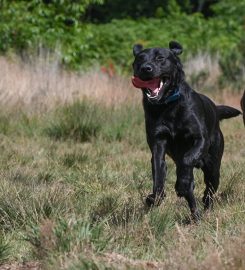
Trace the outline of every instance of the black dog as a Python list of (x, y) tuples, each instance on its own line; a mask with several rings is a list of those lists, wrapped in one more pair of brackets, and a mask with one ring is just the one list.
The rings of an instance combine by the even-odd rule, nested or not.
[(218, 188), (219, 183), (221, 159), (223, 154), (224, 144), (223, 136), (219, 126), (219, 121), (226, 118), (236, 117), (241, 112), (229, 106), (217, 106), (207, 97), (194, 91), (186, 82), (182, 66), (178, 55), (182, 53), (182, 46), (178, 43), (174, 41), (169, 43), (169, 49), (163, 48), (155, 48), (145, 49), (140, 45), (135, 45), (133, 51), (135, 58), (133, 63), (134, 77), (131, 79), (134, 86), (142, 89), (143, 95), (143, 104), (145, 115), (145, 121), (148, 145), (152, 153), (152, 160), (151, 158), (153, 181), (153, 193), (146, 198), (146, 202), (149, 206), (154, 205), (158, 205), (164, 197), (164, 188), (166, 172), (165, 154), (168, 154), (174, 161), (176, 165), (177, 180), (175, 187), (177, 195), (186, 199), (189, 205), (192, 215), (196, 219), (200, 218), (193, 192), (194, 188), (194, 182), (193, 171), (194, 167), (202, 169), (206, 186), (204, 193), (203, 202), (206, 210), (212, 205), (212, 197)]
[(241, 106), (243, 113), (243, 120), (245, 126), (245, 91), (244, 91), (241, 101)]

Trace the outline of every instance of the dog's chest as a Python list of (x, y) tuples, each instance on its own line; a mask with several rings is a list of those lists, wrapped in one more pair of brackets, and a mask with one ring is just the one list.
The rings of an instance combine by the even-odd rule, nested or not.
[(172, 121), (161, 119), (161, 120), (156, 123), (155, 122), (154, 131), (154, 135), (157, 137), (165, 137), (172, 140), (173, 141), (177, 140), (179, 141), (181, 137), (184, 140), (189, 137), (189, 130), (186, 125), (182, 124), (179, 120), (178, 122), (172, 120)]
[(172, 141), (178, 140), (179, 141), (185, 141), (190, 135), (190, 127), (191, 125), (189, 123), (190, 119), (186, 118), (182, 109), (182, 112), (176, 107), (174, 107), (157, 114), (146, 113), (146, 129), (148, 134), (147, 135), (151, 137), (160, 138), (165, 138)]

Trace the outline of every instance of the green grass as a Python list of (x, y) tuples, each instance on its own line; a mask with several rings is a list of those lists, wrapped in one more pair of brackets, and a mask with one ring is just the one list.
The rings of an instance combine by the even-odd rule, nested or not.
[(2, 235), (0, 235), (0, 264), (3, 263), (8, 260), (10, 253), (11, 253), (9, 244), (6, 241)]
[[(244, 251), (245, 232), (243, 227), (245, 206), (244, 199), (245, 152), (244, 148), (245, 132), (241, 117), (221, 122), (226, 144), (221, 173), (221, 185), (215, 200), (214, 211), (204, 214), (200, 225), (190, 223), (189, 211), (185, 200), (177, 198), (174, 191), (175, 169), (173, 162), (168, 158), (168, 171), (166, 189), (167, 196), (164, 202), (159, 208), (149, 209), (144, 206), (144, 198), (151, 190), (150, 154), (145, 138), (143, 111), (140, 105), (125, 105), (111, 107), (85, 100), (44, 113), (10, 112), (0, 111), (0, 175), (1, 179), (0, 192), (0, 262), (40, 261), (48, 269), (119, 269), (147, 269), (147, 262), (156, 267), (167, 269), (206, 269), (211, 266), (217, 269), (241, 269), (245, 268)], [(204, 189), (202, 174), (196, 170), (196, 185), (195, 194), (202, 209), (201, 200)]]

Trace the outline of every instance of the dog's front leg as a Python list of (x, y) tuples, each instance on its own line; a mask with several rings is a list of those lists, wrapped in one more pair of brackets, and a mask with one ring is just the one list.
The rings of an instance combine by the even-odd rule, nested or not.
[(207, 151), (207, 146), (205, 143), (206, 139), (201, 135), (194, 138), (194, 143), (192, 147), (184, 156), (183, 163), (187, 166), (196, 166), (200, 167), (202, 166), (201, 162), (202, 162), (201, 160), (206, 153)]
[(151, 164), (152, 164), (153, 187), (153, 193), (148, 195), (146, 199), (146, 202), (148, 206), (156, 205), (160, 204), (164, 197), (164, 187), (167, 168), (166, 169), (165, 157), (166, 147), (167, 141), (165, 140), (160, 139), (156, 141), (150, 146), (152, 154)]

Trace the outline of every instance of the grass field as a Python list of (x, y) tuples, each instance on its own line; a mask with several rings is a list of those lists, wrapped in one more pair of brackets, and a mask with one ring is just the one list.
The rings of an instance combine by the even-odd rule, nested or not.
[[(225, 138), (225, 149), (221, 172), (221, 184), (215, 199), (215, 205), (213, 211), (202, 213), (202, 220), (198, 225), (191, 222), (187, 205), (184, 199), (177, 198), (174, 191), (175, 177), (175, 168), (173, 162), (168, 158), (168, 171), (166, 188), (167, 198), (159, 208), (147, 209), (144, 204), (144, 198), (151, 190), (150, 152), (147, 146), (145, 137), (143, 111), (141, 107), (141, 92), (132, 89), (126, 79), (109, 77), (97, 71), (89, 74), (77, 75), (50, 69), (10, 63), (1, 58), (2, 77), (0, 84), (0, 178), (0, 269), (185, 269), (245, 269), (245, 183), (245, 131), (241, 117), (223, 121), (221, 125)], [(239, 107), (240, 94), (232, 94), (228, 91), (224, 92), (205, 90), (215, 101)], [(201, 200), (204, 187), (201, 171), (195, 170), (196, 186), (195, 193), (202, 210)]]

